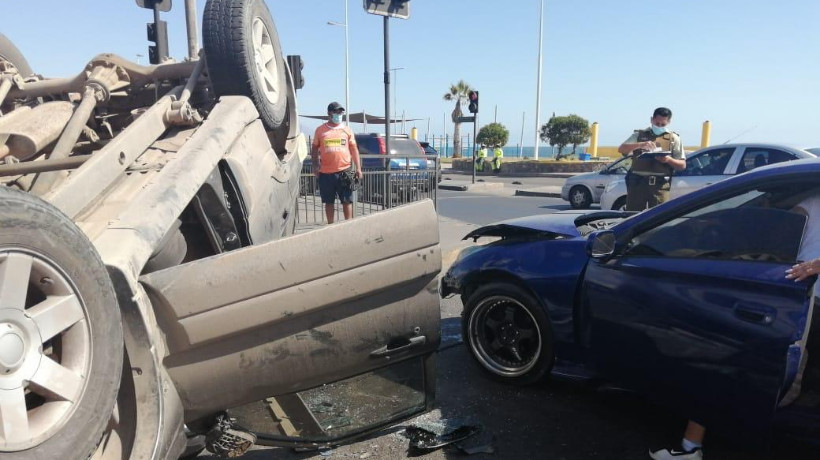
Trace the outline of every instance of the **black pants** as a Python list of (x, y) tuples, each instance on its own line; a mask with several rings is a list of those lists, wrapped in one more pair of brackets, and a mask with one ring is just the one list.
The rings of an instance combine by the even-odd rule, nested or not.
[(658, 175), (648, 176), (635, 174), (630, 172), (626, 176), (627, 196), (626, 211), (642, 211), (667, 201), (671, 183), (670, 177)]

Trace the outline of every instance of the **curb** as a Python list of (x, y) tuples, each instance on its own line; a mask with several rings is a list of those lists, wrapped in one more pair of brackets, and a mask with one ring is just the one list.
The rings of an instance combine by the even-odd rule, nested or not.
[(560, 192), (556, 193), (552, 192), (541, 192), (522, 190), (516, 190), (514, 196), (538, 197), (561, 198), (562, 197)]
[(500, 182), (480, 182), (482, 183), (468, 184), (453, 185), (443, 184), (439, 184), (438, 187), (441, 190), (464, 191), (478, 191), (485, 190), (502, 189), (504, 188), (504, 184)]
[(467, 186), (465, 185), (451, 185), (439, 184), (438, 187), (439, 190), (461, 191), (467, 191)]

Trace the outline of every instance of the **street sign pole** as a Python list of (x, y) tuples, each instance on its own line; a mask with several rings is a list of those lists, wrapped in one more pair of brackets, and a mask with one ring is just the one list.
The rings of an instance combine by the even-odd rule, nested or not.
[(385, 15), (383, 19), (384, 37), (384, 74), (385, 96), (385, 143), (386, 153), (389, 157), (391, 151), (390, 146), (391, 121), (390, 118), (390, 80), (389, 47), (389, 17)]
[[(385, 153), (389, 159), (391, 152), (391, 147), (390, 136), (391, 132), (390, 105), (390, 80), (389, 47), (389, 17), (384, 15), (383, 22), (384, 44), (384, 86), (385, 92), (384, 96), (385, 100)], [(391, 161), (387, 159), (386, 164), (387, 174), (384, 178), (383, 201), (384, 209), (390, 208), (392, 202), (392, 192), (390, 182), (390, 172)]]
[(475, 184), (476, 180), (476, 160), (477, 146), (476, 142), (477, 138), (477, 132), (478, 114), (476, 113), (473, 118), (474, 131), (473, 136), (473, 160), (472, 183)]

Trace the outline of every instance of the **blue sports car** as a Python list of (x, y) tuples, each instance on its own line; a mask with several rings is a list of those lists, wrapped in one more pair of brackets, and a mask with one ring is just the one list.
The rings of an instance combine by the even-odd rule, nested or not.
[(820, 441), (820, 337), (810, 336), (815, 278), (797, 283), (785, 278), (785, 271), (796, 263), (808, 217), (792, 210), (805, 199), (820, 193), (820, 160), (812, 159), (770, 166), (729, 179), (639, 214), (616, 212), (566, 212), (507, 221), (474, 230), (465, 239), (491, 238), (489, 243), (465, 248), (441, 281), (441, 296), (460, 295), (463, 305), (463, 341), (479, 365), (495, 378), (518, 384), (533, 383), (551, 375), (597, 381), (640, 392), (715, 431), (765, 440), (773, 424), (814, 441)]

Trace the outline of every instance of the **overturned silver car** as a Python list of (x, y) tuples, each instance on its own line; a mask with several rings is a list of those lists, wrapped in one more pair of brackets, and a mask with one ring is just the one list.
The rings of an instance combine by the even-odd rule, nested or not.
[[(436, 213), (430, 200), (294, 236), (300, 170), (308, 148), (298, 125), (296, 106), (297, 77), (283, 55), (272, 16), (262, 0), (207, 0), (202, 24), (203, 50), (192, 48), (189, 58), (178, 63), (157, 52), (157, 65), (143, 66), (109, 53), (94, 57), (72, 78), (44, 78), (33, 71), (19, 50), (0, 34), (0, 459), (160, 459), (196, 456), (204, 448), (234, 456), (254, 444), (322, 446), (366, 433), (430, 408), (434, 395), (434, 353), (439, 342), (439, 310), (436, 279), (441, 266)], [(196, 45), (195, 7), (188, 1), (189, 42)], [(171, 1), (137, 2), (155, 9), (155, 19)]]

